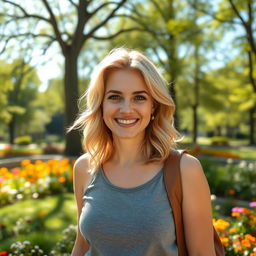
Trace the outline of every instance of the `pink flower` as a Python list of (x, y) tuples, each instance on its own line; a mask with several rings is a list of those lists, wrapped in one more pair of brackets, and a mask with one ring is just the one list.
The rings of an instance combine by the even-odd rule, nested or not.
[(18, 174), (20, 172), (20, 168), (16, 167), (17, 168), (14, 168), (10, 171), (14, 174)]
[(232, 207), (232, 212), (236, 212), (243, 213), (243, 208), (241, 207), (234, 207), (233, 209)]
[(256, 201), (254, 202), (250, 202), (249, 205), (251, 207), (256, 207)]

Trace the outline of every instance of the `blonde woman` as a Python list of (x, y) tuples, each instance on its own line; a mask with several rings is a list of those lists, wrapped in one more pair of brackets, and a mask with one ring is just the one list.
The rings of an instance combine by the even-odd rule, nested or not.
[[(178, 256), (176, 241), (174, 222), (163, 181), (163, 165), (171, 150), (176, 148), (178, 134), (173, 125), (173, 114), (175, 110), (175, 106), (167, 90), (166, 83), (151, 61), (137, 51), (119, 48), (111, 51), (96, 68), (86, 93), (82, 96), (81, 101), (86, 97), (86, 108), (77, 118), (70, 130), (79, 128), (83, 130), (83, 146), (86, 153), (77, 159), (74, 166), (74, 188), (78, 211), (78, 227), (76, 240), (71, 256)], [(184, 154), (180, 162), (183, 192), (183, 215), (186, 243), (190, 256), (215, 256), (214, 250), (210, 195), (208, 184), (198, 160), (192, 156)]]

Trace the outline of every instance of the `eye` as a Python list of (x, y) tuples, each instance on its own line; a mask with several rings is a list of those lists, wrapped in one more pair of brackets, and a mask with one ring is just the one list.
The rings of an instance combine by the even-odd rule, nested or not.
[(108, 99), (115, 100), (120, 99), (120, 96), (118, 95), (112, 95), (108, 97)]
[(135, 97), (137, 99), (135, 100), (139, 100), (142, 101), (140, 100), (145, 100), (147, 99), (143, 96), (139, 95)]

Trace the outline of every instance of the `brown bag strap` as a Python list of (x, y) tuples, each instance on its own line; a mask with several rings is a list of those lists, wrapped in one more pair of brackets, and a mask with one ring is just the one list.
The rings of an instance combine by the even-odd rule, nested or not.
[[(164, 164), (164, 181), (168, 199), (172, 209), (175, 226), (176, 237), (176, 241), (178, 249), (178, 256), (188, 256), (188, 253), (185, 242), (185, 237), (183, 220), (182, 207), (182, 183), (180, 169), (180, 160), (183, 154), (188, 152), (186, 150), (176, 151), (172, 150), (169, 156), (166, 160)], [(214, 231), (214, 244), (215, 248), (216, 256), (224, 256), (225, 254), (223, 246), (215, 229), (213, 227)]]
[(172, 151), (169, 156), (164, 165), (164, 177), (165, 185), (167, 192), (167, 196), (172, 209), (174, 221), (175, 225), (176, 239), (178, 250), (178, 256), (187, 256), (188, 254), (185, 243), (185, 238), (183, 221), (182, 212), (182, 188), (180, 168), (180, 161), (182, 154), (187, 152), (184, 150), (182, 151)]

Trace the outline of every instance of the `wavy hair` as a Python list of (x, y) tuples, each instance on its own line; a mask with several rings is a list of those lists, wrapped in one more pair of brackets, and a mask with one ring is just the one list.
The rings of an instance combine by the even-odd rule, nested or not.
[(154, 113), (155, 119), (151, 120), (145, 131), (145, 138), (141, 147), (143, 155), (148, 163), (156, 161), (164, 161), (168, 156), (171, 149), (176, 147), (176, 143), (179, 136), (178, 132), (174, 127), (174, 121), (173, 117), (175, 109), (174, 103), (168, 91), (166, 82), (160, 74), (153, 63), (141, 53), (137, 51), (128, 49), (121, 47), (112, 50), (99, 64), (94, 70), (88, 88), (79, 100), (79, 104), (86, 98), (86, 109), (82, 110), (72, 125), (68, 128), (68, 132), (74, 129), (81, 129), (83, 132), (83, 149), (88, 153), (89, 167), (89, 172), (94, 173), (99, 167), (99, 166), (110, 158), (114, 152), (114, 148), (112, 134), (108, 127), (105, 124), (102, 115), (102, 106), (105, 90), (105, 83), (107, 78), (107, 74), (113, 70), (120, 69), (134, 69), (139, 71), (144, 78), (147, 88), (153, 99), (155, 107)]

